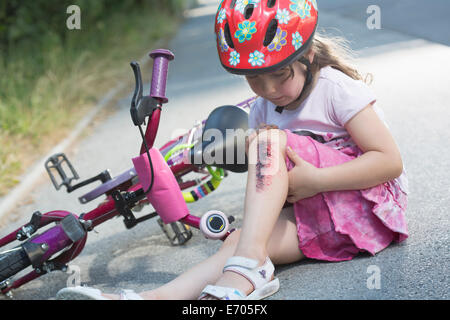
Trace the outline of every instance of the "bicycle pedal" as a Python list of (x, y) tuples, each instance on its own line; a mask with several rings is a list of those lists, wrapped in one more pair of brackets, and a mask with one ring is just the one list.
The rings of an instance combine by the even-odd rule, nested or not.
[[(64, 153), (60, 153), (50, 156), (45, 163), (45, 167), (54, 186), (58, 190), (63, 186), (69, 189), (73, 180), (80, 179), (76, 171)], [(56, 177), (56, 173), (59, 179), (59, 181)]]
[(161, 219), (157, 219), (158, 223), (164, 233), (170, 241), (171, 245), (176, 246), (182, 245), (191, 239), (192, 235), (192, 231), (191, 231), (189, 226), (178, 221), (167, 224), (165, 224)]

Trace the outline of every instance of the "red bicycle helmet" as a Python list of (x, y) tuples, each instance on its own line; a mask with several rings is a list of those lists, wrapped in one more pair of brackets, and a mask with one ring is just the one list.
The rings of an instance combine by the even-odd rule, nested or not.
[(221, 63), (226, 70), (235, 74), (246, 75), (259, 74), (273, 71), (290, 64), (296, 60), (300, 59), (311, 42), (317, 26), (318, 16), (317, 0), (222, 0), (216, 15), (215, 26), (215, 31), (217, 38), (217, 47)]

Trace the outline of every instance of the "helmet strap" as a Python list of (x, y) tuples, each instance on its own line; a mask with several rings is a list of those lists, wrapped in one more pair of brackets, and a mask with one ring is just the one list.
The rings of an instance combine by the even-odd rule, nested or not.
[[(305, 89), (312, 81), (311, 65), (308, 59), (306, 59), (303, 55), (298, 61), (305, 65), (307, 67), (307, 71), (305, 83), (303, 87), (302, 91), (299, 96), (295, 101), (299, 101), (303, 96), (306, 90)], [(284, 108), (283, 106), (277, 106), (275, 110), (277, 112), (281, 114)]]

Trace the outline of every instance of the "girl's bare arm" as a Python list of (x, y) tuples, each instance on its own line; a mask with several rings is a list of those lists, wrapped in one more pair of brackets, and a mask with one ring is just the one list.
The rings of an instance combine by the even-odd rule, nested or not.
[(403, 170), (403, 165), (400, 153), (396, 144), (388, 129), (378, 116), (370, 105), (369, 105), (346, 123), (345, 127), (355, 142), (364, 153), (361, 156), (350, 161), (339, 165), (320, 169), (318, 175), (318, 179), (319, 189), (323, 192), (327, 191), (350, 190), (357, 190), (369, 188), (384, 183), (400, 176)]

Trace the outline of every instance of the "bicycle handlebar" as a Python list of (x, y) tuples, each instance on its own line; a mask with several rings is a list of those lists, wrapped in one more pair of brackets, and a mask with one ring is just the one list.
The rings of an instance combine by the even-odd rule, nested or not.
[[(38, 277), (44, 273), (56, 270), (64, 270), (66, 263), (75, 258), (82, 250), (87, 238), (87, 232), (102, 223), (118, 215), (124, 216), (127, 228), (132, 227), (137, 223), (159, 215), (164, 223), (180, 222), (199, 228), (204, 231), (207, 227), (214, 238), (224, 239), (230, 232), (223, 222), (232, 222), (226, 216), (220, 217), (216, 214), (209, 219), (203, 218), (204, 222), (200, 226), (200, 218), (190, 215), (187, 209), (176, 207), (177, 203), (157, 203), (150, 197), (166, 197), (167, 191), (172, 191), (181, 199), (180, 203), (193, 202), (216, 190), (224, 176), (224, 169), (218, 168), (214, 171), (211, 167), (207, 166), (211, 179), (190, 192), (182, 192), (181, 197), (171, 185), (164, 184), (157, 186), (155, 194), (146, 194), (151, 191), (154, 179), (150, 151), (154, 150), (153, 143), (158, 129), (159, 119), (162, 104), (167, 103), (166, 88), (169, 61), (174, 60), (174, 55), (168, 50), (153, 50), (150, 55), (154, 60), (150, 94), (143, 97), (142, 80), (138, 63), (131, 63), (135, 75), (136, 87), (131, 104), (131, 116), (134, 124), (140, 128), (146, 150), (141, 147), (141, 155), (146, 151), (151, 169), (150, 185), (145, 192), (142, 176), (148, 178), (145, 171), (140, 177), (140, 184), (129, 186), (127, 181), (136, 176), (136, 172), (129, 171), (120, 176), (118, 180), (110, 177), (108, 172), (81, 183), (74, 187), (82, 186), (95, 180), (100, 179), (104, 184), (94, 190), (107, 195), (107, 200), (94, 209), (79, 217), (67, 211), (54, 211), (41, 215), (35, 215), (31, 222), (0, 240), (0, 247), (16, 240), (21, 241), (26, 241), (15, 264), (28, 263), (20, 266), (20, 271), (31, 265), (36, 269), (10, 285), (0, 278), (0, 292), (6, 293)], [(131, 208), (145, 200), (145, 196), (157, 211), (136, 220), (132, 214)], [(154, 157), (158, 158), (158, 164), (163, 163), (167, 167), (167, 161), (173, 153), (183, 149), (191, 149), (194, 145), (190, 143), (173, 147), (163, 160), (161, 153), (156, 149)], [(7, 279), (16, 274), (19, 269), (15, 270), (10, 269), (11, 259), (2, 259), (1, 269), (9, 272), (0, 274)], [(55, 222), (57, 226), (50, 228), (41, 234), (30, 237), (35, 231), (51, 222)], [(141, 127), (147, 116), (151, 116), (144, 136)], [(61, 162), (48, 168), (61, 169)], [(71, 179), (61, 170), (62, 180)], [(166, 170), (168, 178), (174, 172)], [(0, 258), (7, 257), (4, 253), (0, 253)], [(56, 257), (52, 258), (58, 252), (63, 252)], [(161, 215), (165, 210), (169, 214)], [(221, 232), (227, 232), (225, 237)], [(178, 182), (173, 178), (174, 184)], [(109, 181), (111, 185), (105, 186)], [(196, 180), (197, 185), (201, 180)], [(203, 226), (207, 220), (206, 227)]]
[(167, 103), (169, 99), (165, 96), (166, 92), (166, 87), (168, 71), (168, 67), (169, 61), (174, 60), (174, 55), (171, 51), (163, 49), (158, 49), (151, 52), (150, 55), (154, 60), (153, 66), (151, 87), (150, 92), (151, 97), (158, 100), (162, 103)]

